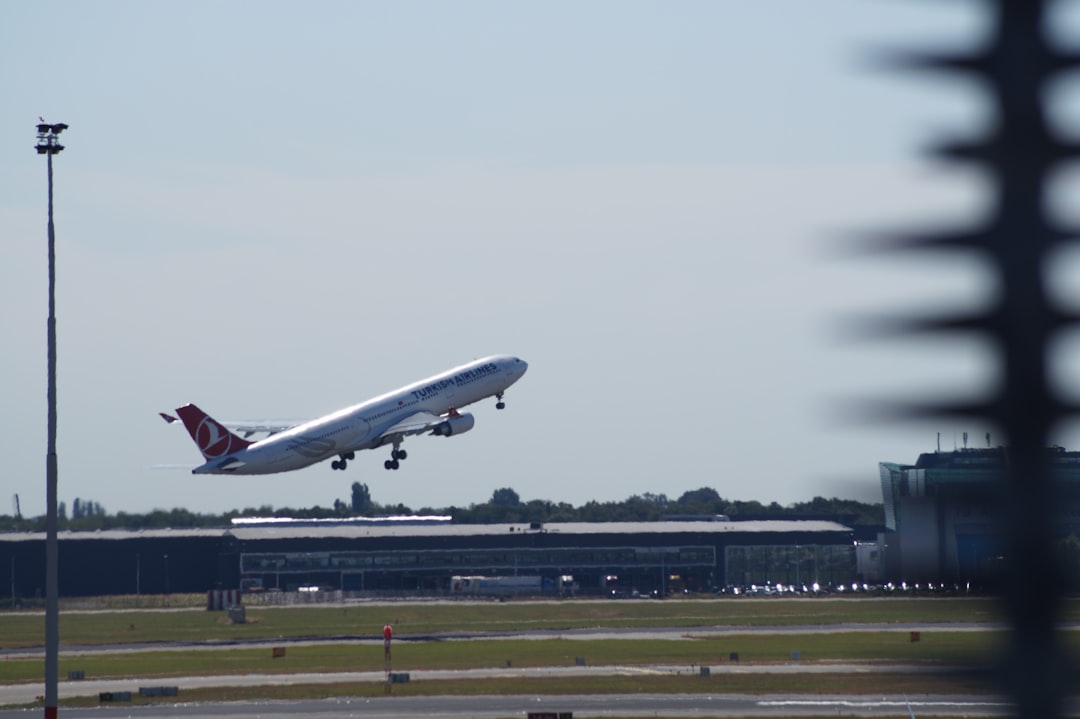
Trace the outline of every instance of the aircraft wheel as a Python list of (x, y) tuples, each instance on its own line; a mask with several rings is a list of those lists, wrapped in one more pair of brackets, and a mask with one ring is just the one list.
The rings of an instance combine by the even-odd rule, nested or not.
[(340, 461), (334, 460), (331, 464), (332, 469), (335, 470), (339, 470), (343, 469), (342, 464)]
[(407, 452), (404, 450), (397, 450), (392, 453), (394, 460), (405, 460), (407, 457)]
[(399, 463), (397, 460), (393, 460), (390, 462), (391, 468), (391, 469), (396, 470), (399, 468)]
[(386, 470), (390, 470), (394, 468), (394, 462), (391, 460), (386, 460), (384, 463), (384, 467)]
[(355, 453), (351, 451), (342, 456), (345, 459), (350, 460), (354, 460), (355, 458)]
[(505, 403), (501, 401), (500, 401), (496, 403), (496, 409), (501, 410), (505, 408)]

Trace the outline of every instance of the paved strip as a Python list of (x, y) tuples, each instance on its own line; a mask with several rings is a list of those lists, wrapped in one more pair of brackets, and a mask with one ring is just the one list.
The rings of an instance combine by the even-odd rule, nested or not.
[[(527, 711), (572, 712), (576, 717), (668, 718), (737, 717), (815, 717), (828, 716), (871, 717), (924, 716), (988, 717), (1008, 715), (1010, 705), (1001, 698), (965, 695), (927, 695), (916, 697), (890, 695), (873, 697), (715, 694), (635, 694), (544, 696), (526, 695), (337, 697), (329, 699), (289, 701), (254, 701), (187, 704), (166, 703), (138, 706), (136, 715), (144, 719), (269, 719), (279, 717), (318, 717), (322, 719), (414, 719), (421, 716), (430, 719), (501, 719), (524, 716)], [(75, 719), (131, 719), (134, 707), (119, 705), (103, 705), (86, 708), (64, 708), (63, 715)], [(0, 719), (24, 719), (27, 710), (0, 710)], [(1077, 714), (1075, 701), (1065, 711), (1070, 716)]]
[[(86, 696), (96, 696), (103, 692), (129, 691), (137, 695), (139, 687), (177, 686), (182, 693), (184, 689), (349, 683), (370, 683), (386, 681), (386, 674), (381, 671), (362, 672), (224, 675), (200, 677), (163, 677), (62, 681), (57, 685), (61, 699)], [(459, 670), (409, 670), (410, 681), (445, 680), (468, 682), (478, 680), (534, 678), (565, 678), (596, 676), (687, 676), (700, 675), (700, 665), (651, 665), (647, 666), (593, 666), (498, 668)], [(836, 673), (889, 674), (926, 672), (926, 666), (900, 664), (805, 663), (744, 665), (728, 664), (708, 666), (711, 675), (764, 674), (831, 674)], [(0, 706), (30, 703), (45, 693), (43, 682), (0, 685)], [(938, 673), (948, 670), (938, 667), (933, 670)]]

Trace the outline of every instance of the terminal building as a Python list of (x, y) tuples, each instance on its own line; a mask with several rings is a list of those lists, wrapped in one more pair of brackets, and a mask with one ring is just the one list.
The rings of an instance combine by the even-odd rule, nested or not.
[[(232, 527), (130, 531), (60, 532), (59, 579), (61, 597), (185, 593), (226, 590), (295, 592), (315, 588), (369, 594), (438, 596), (487, 590), (598, 596), (715, 591), (723, 587), (761, 585), (828, 586), (887, 582), (977, 582), (994, 577), (1006, 549), (992, 494), (1005, 480), (1006, 452), (1002, 447), (921, 454), (913, 466), (882, 461), (879, 466), (886, 530), (870, 538), (837, 521), (824, 519), (731, 521), (724, 517), (689, 516), (649, 522), (452, 525), (449, 517), (331, 520), (237, 520)], [(10, 568), (11, 599), (42, 597), (45, 587), (45, 533), (0, 533), (0, 570)], [(1063, 538), (1080, 531), (1080, 453), (1049, 448), (1055, 478), (1069, 491), (1058, 516), (1046, 518)]]
[[(221, 529), (61, 532), (59, 542), (60, 596), (183, 593), (240, 588), (250, 591), (295, 591), (312, 587), (366, 593), (451, 594), (462, 577), (536, 577), (545, 591), (591, 595), (712, 591), (728, 585), (772, 584), (797, 585), (861, 582), (853, 530), (837, 522), (816, 520), (692, 521), (470, 525), (451, 524), (444, 519), (417, 523), (394, 521), (355, 523), (346, 521), (246, 524)], [(44, 587), (44, 533), (0, 533), (0, 567), (10, 564), (14, 597), (40, 597)]]
[[(1004, 536), (997, 510), (999, 491), (1006, 480), (1007, 449), (999, 447), (923, 453), (913, 466), (884, 462), (879, 464), (887, 530), (883, 548), (886, 576), (907, 581), (979, 581), (995, 577), (1005, 552)], [(1073, 499), (1061, 506), (1059, 515), (1044, 520), (1055, 525), (1055, 533), (1063, 538), (1080, 532), (1080, 502), (1075, 501), (1080, 487), (1080, 453), (1054, 447), (1047, 449), (1055, 481), (1062, 483), (1063, 495)]]

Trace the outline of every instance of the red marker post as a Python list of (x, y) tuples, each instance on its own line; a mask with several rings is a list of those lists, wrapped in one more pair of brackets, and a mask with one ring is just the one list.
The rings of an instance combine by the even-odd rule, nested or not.
[(391, 690), (391, 674), (392, 670), (391, 655), (391, 650), (392, 628), (389, 624), (385, 624), (383, 629), (384, 645), (384, 662), (386, 674), (386, 678), (385, 693), (389, 694)]

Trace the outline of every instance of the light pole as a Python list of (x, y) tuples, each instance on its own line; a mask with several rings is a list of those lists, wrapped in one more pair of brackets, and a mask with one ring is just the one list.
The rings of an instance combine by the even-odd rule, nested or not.
[(58, 593), (57, 491), (58, 470), (56, 444), (57, 411), (56, 406), (56, 328), (55, 305), (55, 237), (53, 217), (53, 180), (52, 157), (64, 149), (57, 137), (69, 126), (63, 123), (49, 124), (42, 122), (37, 125), (38, 139), (36, 152), (47, 156), (48, 204), (48, 296), (47, 351), (48, 379), (47, 383), (48, 425), (46, 480), (46, 623), (45, 630), (46, 649), (45, 666), (45, 719), (55, 719), (58, 711), (58, 650), (59, 646)]

